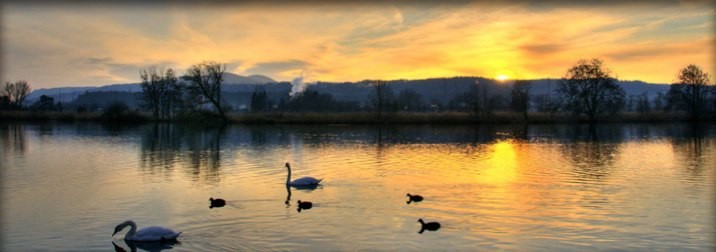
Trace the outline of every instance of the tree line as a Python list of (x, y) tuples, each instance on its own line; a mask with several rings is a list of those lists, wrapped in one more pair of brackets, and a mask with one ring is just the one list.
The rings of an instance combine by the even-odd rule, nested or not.
[[(396, 94), (388, 82), (379, 80), (371, 81), (369, 94), (361, 102), (336, 100), (330, 93), (322, 93), (309, 87), (298, 95), (280, 94), (270, 94), (259, 84), (252, 93), (247, 111), (251, 113), (296, 112), (347, 112), (358, 111), (373, 112), (377, 120), (384, 120), (398, 112), (430, 112), (453, 111), (466, 112), (476, 116), (488, 116), (497, 111), (513, 111), (527, 120), (531, 112), (569, 115), (577, 119), (592, 122), (626, 111), (635, 111), (642, 114), (654, 111), (684, 111), (690, 120), (698, 121), (706, 115), (716, 113), (716, 87), (710, 84), (710, 75), (695, 65), (688, 65), (678, 71), (675, 83), (671, 84), (668, 93), (659, 93), (651, 99), (645, 94), (628, 96), (601, 59), (580, 60), (566, 71), (565, 75), (557, 81), (557, 86), (547, 94), (531, 95), (532, 82), (525, 80), (517, 80), (512, 83), (509, 97), (488, 92), (487, 83), (475, 82), (467, 91), (454, 97), (446, 104), (434, 99), (428, 100), (414, 90), (407, 88)], [(190, 66), (181, 77), (171, 68), (150, 67), (139, 70), (142, 91), (140, 95), (141, 109), (151, 114), (152, 118), (158, 121), (173, 120), (179, 117), (197, 117), (216, 119), (224, 123), (228, 121), (227, 114), (233, 107), (226, 105), (226, 99), (222, 94), (223, 76), (226, 70), (225, 65), (210, 60)], [(0, 110), (62, 110), (62, 104), (53, 102), (52, 97), (44, 96), (27, 108), (23, 107), (23, 102), (31, 89), (25, 80), (12, 83), (7, 81), (0, 95)]]

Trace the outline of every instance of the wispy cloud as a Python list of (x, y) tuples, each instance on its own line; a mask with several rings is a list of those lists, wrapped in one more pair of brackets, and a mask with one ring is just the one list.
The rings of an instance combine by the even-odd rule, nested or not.
[(411, 5), (395, 4), (320, 4), (283, 6), (255, 5), (112, 6), (113, 8), (68, 6), (8, 5), (2, 9), (2, 68), (5, 80), (26, 79), (38, 87), (135, 82), (139, 80), (138, 69), (152, 65), (173, 67), (180, 73), (193, 64), (208, 60), (228, 63), (230, 71), (240, 74), (263, 74), (278, 80), (291, 80), (302, 72), (308, 73), (311, 80), (348, 81), (375, 79), (422, 78), (464, 75), (493, 77), (501, 73), (518, 78), (560, 77), (578, 59), (600, 57), (621, 78), (670, 83), (678, 69), (688, 64), (697, 64), (714, 74), (714, 7), (707, 3), (618, 5), (614, 7), (595, 5), (540, 4), (524, 1), (498, 4), (463, 3)]

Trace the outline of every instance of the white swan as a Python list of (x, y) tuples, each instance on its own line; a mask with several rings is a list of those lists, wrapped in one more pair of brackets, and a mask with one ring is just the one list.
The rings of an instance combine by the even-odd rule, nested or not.
[(315, 186), (319, 184), (322, 180), (323, 179), (318, 179), (311, 177), (304, 177), (291, 181), (291, 168), (289, 163), (286, 163), (286, 167), (288, 171), (288, 173), (286, 183), (288, 185), (296, 187), (307, 186)]
[(124, 238), (127, 241), (138, 241), (142, 242), (157, 241), (167, 241), (176, 240), (177, 238), (182, 232), (177, 233), (169, 229), (162, 227), (154, 226), (146, 227), (138, 231), (136, 223), (131, 220), (128, 220), (116, 226), (114, 231), (113, 236), (127, 226), (131, 226), (130, 232), (127, 232)]

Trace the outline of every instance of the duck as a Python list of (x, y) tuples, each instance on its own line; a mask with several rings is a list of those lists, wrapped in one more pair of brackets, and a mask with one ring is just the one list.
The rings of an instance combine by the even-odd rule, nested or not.
[(117, 235), (115, 234), (124, 229), (125, 227), (130, 226), (130, 230), (125, 235), (124, 239), (127, 241), (149, 242), (156, 241), (170, 241), (178, 239), (176, 238), (183, 232), (176, 232), (170, 229), (162, 227), (156, 226), (152, 226), (143, 228), (137, 231), (137, 226), (135, 222), (131, 220), (128, 220), (124, 222), (117, 225), (112, 236)]
[(214, 199), (213, 197), (211, 198), (210, 199), (210, 208), (218, 207), (222, 207), (225, 206), (226, 203), (224, 199), (219, 199), (221, 198)]
[(422, 226), (420, 231), (417, 233), (421, 233), (422, 234), (425, 230), (434, 231), (438, 230), (441, 226), (440, 223), (436, 222), (431, 222), (425, 223), (422, 218), (417, 221), (420, 222)]
[(412, 195), (408, 193), (407, 195), (409, 198), (409, 200), (405, 203), (410, 204), (412, 202), (419, 202), (423, 200), (423, 197), (419, 195)]
[(307, 187), (316, 186), (324, 179), (317, 179), (313, 177), (309, 177), (309, 176), (299, 178), (292, 181), (291, 180), (291, 168), (289, 163), (288, 162), (285, 164), (285, 168), (286, 166), (288, 172), (286, 182), (287, 185), (295, 187)]
[(300, 212), (305, 209), (305, 210), (310, 209), (312, 208), (313, 204), (312, 202), (298, 200), (297, 203), (298, 203), (298, 207), (297, 211)]

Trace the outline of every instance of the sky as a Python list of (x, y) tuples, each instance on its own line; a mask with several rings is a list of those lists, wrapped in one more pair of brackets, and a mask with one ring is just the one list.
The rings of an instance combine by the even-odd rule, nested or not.
[(1, 4), (1, 76), (3, 81), (27, 80), (33, 89), (74, 86), (97, 86), (109, 84), (140, 82), (139, 70), (151, 66), (171, 68), (182, 74), (192, 65), (207, 61), (225, 63), (229, 72), (245, 76), (259, 74), (281, 81), (289, 81), (301, 75), (306, 82), (325, 81), (339, 82), (372, 79), (420, 79), (440, 77), (473, 76), (516, 79), (559, 78), (580, 59), (601, 58), (614, 77), (624, 80), (640, 80), (652, 83), (673, 83), (680, 69), (694, 63), (711, 75), (714, 83), (716, 32), (716, 6), (708, 1), (665, 1), (630, 4), (612, 1), (607, 4), (575, 4), (570, 1), (540, 3), (536, 1), (498, 1), (494, 3), (459, 1), (440, 3), (396, 1), (380, 4), (368, 1), (345, 4), (314, 2), (299, 4), (284, 2), (230, 4), (223, 2), (205, 5), (183, 2), (156, 4), (129, 3), (125, 4), (49, 4), (12, 2)]

